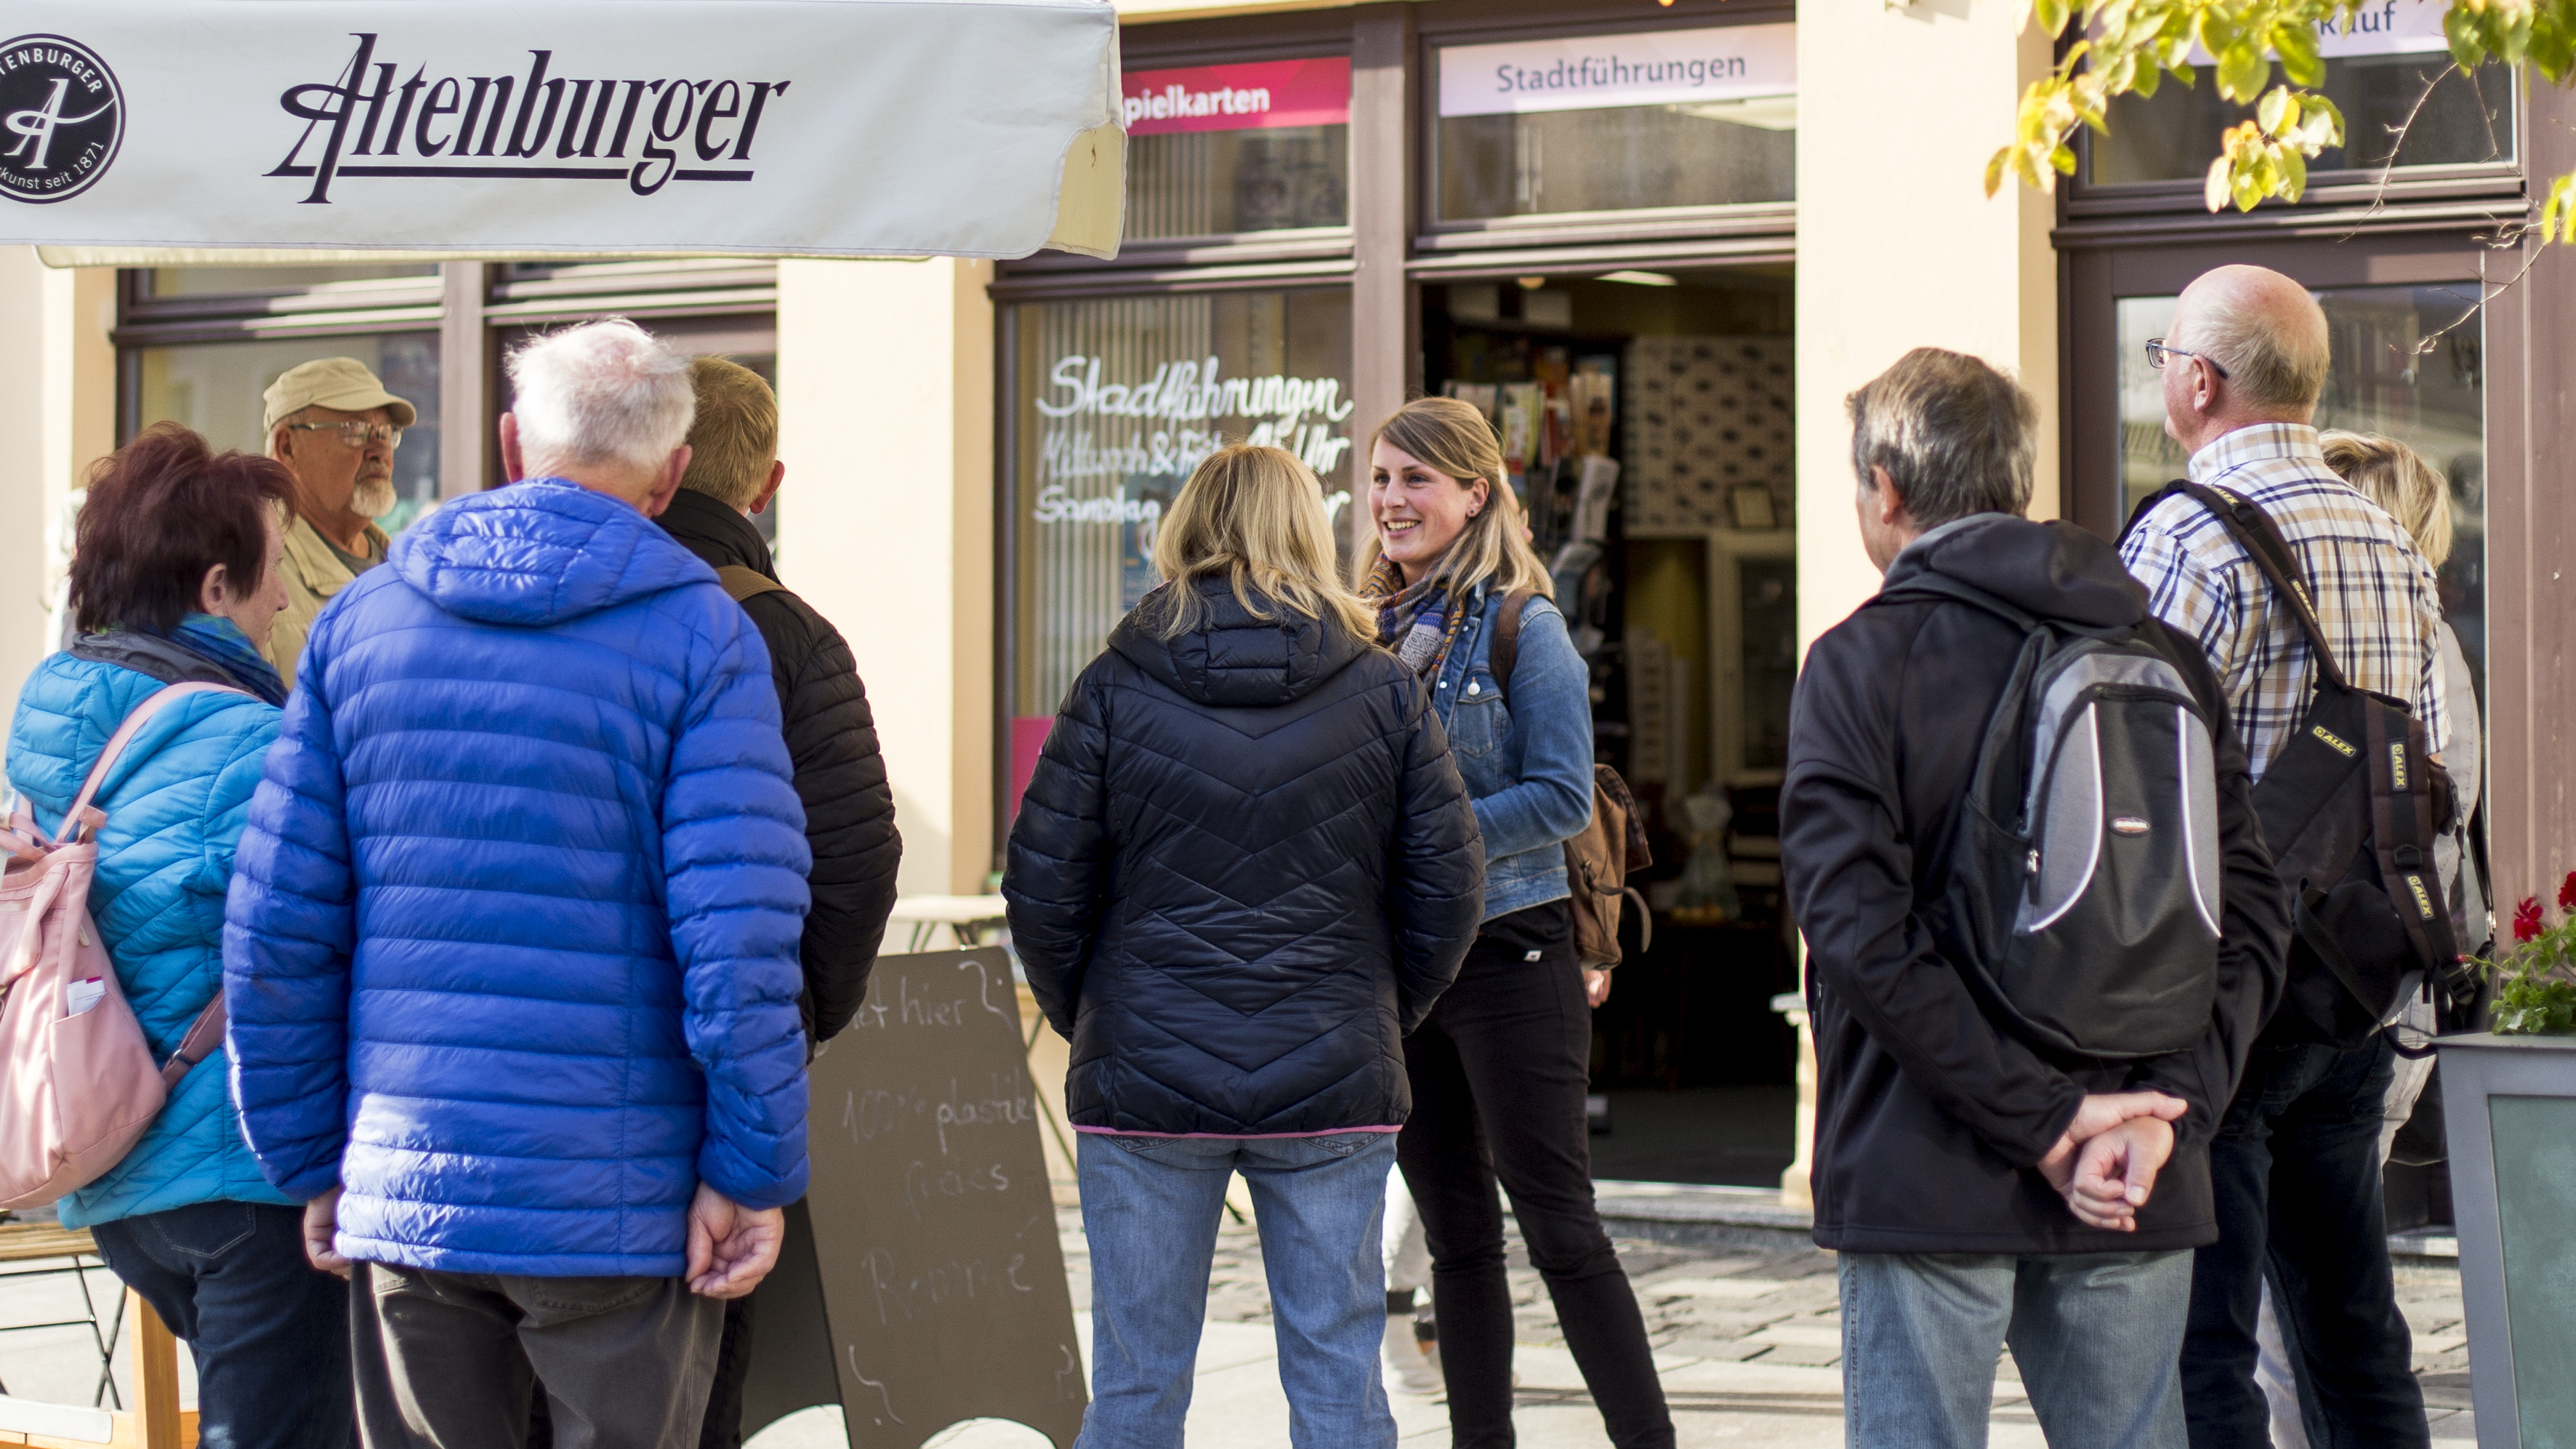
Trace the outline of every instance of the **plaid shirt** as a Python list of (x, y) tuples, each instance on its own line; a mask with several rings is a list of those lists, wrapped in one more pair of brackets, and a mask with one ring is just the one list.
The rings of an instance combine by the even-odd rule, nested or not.
[[(2289, 545), (2308, 584), (2319, 621), (2350, 684), (2410, 702), (2437, 754), (2449, 740), (2448, 711), (2439, 643), (2441, 612), (2434, 573), (2400, 525), (2326, 466), (2314, 427), (2266, 422), (2238, 429), (2201, 448), (2188, 462), (2191, 480), (2242, 494), (2269, 515)], [(2154, 614), (2202, 643), (2227, 695), (2254, 777), (2259, 778), (2307, 710), (2316, 674), (2312, 648), (2251, 557), (2217, 517), (2191, 498), (2169, 498), (2137, 522), (2120, 545), (2124, 563), (2148, 590)]]

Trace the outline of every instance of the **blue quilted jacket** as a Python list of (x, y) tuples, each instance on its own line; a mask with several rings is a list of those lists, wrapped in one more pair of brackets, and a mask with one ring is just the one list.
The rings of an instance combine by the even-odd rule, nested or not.
[[(96, 799), (108, 816), (89, 904), (124, 991), (156, 1057), (167, 1058), (222, 984), (221, 940), (227, 883), (262, 759), (278, 730), (279, 710), (251, 696), (202, 693), (167, 705), (130, 744)], [(281, 1204), (295, 1201), (266, 1183), (245, 1144), (225, 1082), (227, 1062), (219, 1051), (188, 1072), (143, 1137), (112, 1170), (61, 1202), (62, 1220), (79, 1227), (220, 1199)], [(7, 774), (43, 828), (54, 832), (110, 735), (163, 681), (132, 669), (57, 652), (41, 663), (22, 689), (7, 745)]]
[(239, 850), (224, 945), (235, 1082), (247, 1136), (269, 1180), (300, 1200), (343, 1185), (337, 1247), (349, 1258), (452, 1271), (538, 1276), (679, 1274), (687, 1204), (701, 1179), (740, 1204), (772, 1208), (799, 1197), (806, 1183), (804, 1050), (798, 1009), (807, 848), (764, 643), (708, 567), (626, 503), (553, 479), (453, 501), (414, 527), (318, 617)]

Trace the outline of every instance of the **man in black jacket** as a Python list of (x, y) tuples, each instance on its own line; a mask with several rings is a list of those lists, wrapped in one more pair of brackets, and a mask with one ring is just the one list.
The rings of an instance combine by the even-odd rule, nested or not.
[(2050, 1442), (2096, 1449), (2181, 1446), (2185, 1430), (2176, 1369), (2191, 1287), (2193, 1248), (2215, 1237), (2207, 1144), (2280, 987), (2285, 921), (2223, 696), (2199, 651), (2155, 621), (2108, 543), (2069, 525), (2028, 523), (2036, 409), (2020, 387), (1974, 358), (1921, 348), (1851, 397), (1861, 536), (1890, 593), (1929, 574), (1965, 582), (2036, 617), (2134, 632), (2169, 657), (2214, 724), (2223, 907), (2213, 1010), (2202, 1039), (2185, 1051), (2118, 1064), (2052, 1055), (2003, 1028), (1968, 986), (1983, 949), (1949, 896), (1952, 837), (1983, 740), (2026, 636), (2006, 618), (1968, 603), (1918, 597), (1867, 604), (1816, 641), (1797, 686), (1782, 810), (1785, 883), (1809, 949), (1808, 990), (1820, 1065), (1814, 1169), (1816, 1242), (1841, 1254), (1847, 1420), (1854, 1445), (1982, 1446), (1997, 1354), (2008, 1340)]
[[(809, 880), (812, 901), (801, 943), (804, 989), (800, 1005), (811, 1052), (840, 1032), (858, 1012), (895, 898), (900, 846), (891, 791), (865, 691), (848, 645), (834, 627), (794, 593), (779, 585), (770, 552), (750, 518), (768, 508), (784, 478), (785, 464), (776, 458), (778, 415), (774, 394), (757, 373), (722, 359), (698, 358), (691, 368), (699, 408), (687, 440), (693, 453), (680, 489), (658, 523), (678, 541), (714, 568), (758, 628), (769, 650), (797, 792), (803, 801), (813, 864)], [(703, 1449), (729, 1449), (740, 1442), (741, 1389), (748, 1370), (754, 1295), (729, 1301), (717, 1378), (705, 1422)], [(791, 1220), (804, 1216), (801, 1202), (790, 1209)]]

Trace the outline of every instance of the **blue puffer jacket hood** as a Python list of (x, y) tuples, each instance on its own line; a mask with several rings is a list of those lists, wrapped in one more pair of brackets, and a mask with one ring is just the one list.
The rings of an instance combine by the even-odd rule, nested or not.
[(746, 1206), (781, 1206), (803, 1192), (805, 1091), (798, 955), (809, 859), (763, 640), (707, 567), (622, 501), (542, 480), (453, 502), (404, 534), (388, 563), (347, 588), (318, 617), (240, 847), (224, 941), (236, 1088), (246, 1134), (267, 1178), (299, 1200), (341, 1185), (338, 1246), (349, 1258), (452, 1271), (538, 1276), (673, 1276), (682, 1270), (686, 1206), (700, 1181)]
[(445, 613), (479, 622), (542, 629), (692, 582), (714, 583), (713, 571), (632, 507), (617, 500), (558, 480), (540, 480), (443, 507), (402, 534), (391, 547), (387, 561), (401, 578)]
[[(227, 884), (253, 790), (279, 723), (279, 710), (245, 694), (187, 696), (166, 706), (138, 733), (94, 800), (107, 816), (89, 905), (122, 987), (156, 1059), (168, 1057), (222, 984), (221, 936)], [(76, 1228), (211, 1201), (292, 1202), (263, 1179), (244, 1141), (226, 1083), (227, 1062), (219, 1050), (183, 1077), (161, 1112), (122, 1161), (60, 1204), (62, 1221)], [(7, 773), (42, 829), (54, 832), (108, 739), (132, 710), (164, 686), (162, 679), (114, 664), (58, 652), (41, 663), (21, 690), (7, 745)]]

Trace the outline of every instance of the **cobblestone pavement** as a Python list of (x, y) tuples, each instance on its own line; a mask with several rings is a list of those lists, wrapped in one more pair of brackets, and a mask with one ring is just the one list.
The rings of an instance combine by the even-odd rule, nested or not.
[[(1832, 1445), (1840, 1442), (1840, 1323), (1833, 1255), (1810, 1247), (1727, 1250), (1621, 1239), (1617, 1248), (1637, 1290), (1682, 1445)], [(1606, 1446), (1544, 1290), (1514, 1233), (1509, 1262), (1519, 1341), (1519, 1419), (1525, 1444)], [(2436, 1442), (2474, 1442), (2458, 1276), (2451, 1268), (2407, 1263), (2397, 1268), (2401, 1306), (2409, 1321)], [(1207, 1309), (1212, 1334), (1257, 1350), (1260, 1341), (1226, 1326), (1265, 1328), (1271, 1320), (1258, 1239), (1251, 1225), (1227, 1219), (1220, 1232)], [(1229, 1373), (1236, 1385), (1213, 1384), (1203, 1355), (1201, 1400), (1192, 1413), (1193, 1443), (1285, 1443), (1285, 1408), (1274, 1379)], [(1998, 1365), (1992, 1440), (1999, 1448), (2043, 1443), (2008, 1353)], [(1076, 1306), (1089, 1302), (1089, 1273), (1077, 1209), (1059, 1213)], [(1398, 1400), (1397, 1413), (1406, 1438), (1438, 1442), (1444, 1423), (1438, 1404)], [(1203, 1396), (1226, 1387), (1220, 1403)]]

